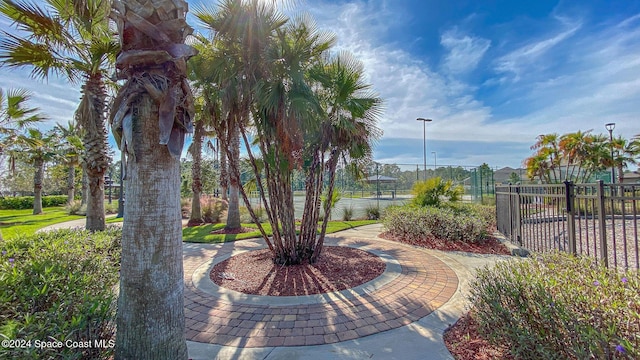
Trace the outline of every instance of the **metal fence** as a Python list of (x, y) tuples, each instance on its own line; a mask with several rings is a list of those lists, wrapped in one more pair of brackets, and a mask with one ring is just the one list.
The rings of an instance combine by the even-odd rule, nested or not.
[(496, 186), (496, 202), (498, 230), (513, 242), (532, 251), (541, 252), (556, 250), (595, 257), (598, 262), (608, 267), (624, 269), (640, 269), (638, 231), (638, 224), (640, 204), (640, 184), (606, 184), (599, 181), (594, 184), (574, 184), (570, 182), (551, 185), (518, 185)]

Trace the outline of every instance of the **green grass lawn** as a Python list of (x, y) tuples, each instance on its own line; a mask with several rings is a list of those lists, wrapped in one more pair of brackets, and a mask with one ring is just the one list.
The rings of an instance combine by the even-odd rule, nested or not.
[[(211, 232), (224, 228), (225, 224), (209, 224), (201, 226), (189, 227), (183, 229), (183, 241), (195, 243), (220, 243), (251, 238), (256, 238), (261, 236), (261, 235), (255, 224), (242, 224), (243, 227), (256, 229), (256, 231), (238, 234), (211, 234)], [(340, 231), (365, 225), (374, 224), (378, 222), (374, 220), (358, 220), (354, 221), (330, 221), (327, 226), (327, 234), (334, 233)], [(262, 225), (269, 236), (273, 233), (270, 225), (267, 223)]]
[[(37, 230), (49, 225), (83, 218), (83, 216), (75, 215), (67, 215), (63, 207), (50, 207), (44, 209), (44, 213), (39, 215), (32, 215), (32, 210), (0, 210), (0, 228), (5, 239), (7, 239), (21, 235), (33, 235)], [(242, 224), (243, 227), (257, 229), (252, 232), (236, 234), (211, 234), (211, 232), (222, 229), (226, 224), (209, 224), (201, 226), (187, 227), (183, 229), (183, 239), (185, 242), (202, 243), (220, 243), (252, 238), (259, 238), (261, 235), (255, 224)], [(365, 225), (377, 223), (377, 221), (371, 220), (357, 220), (353, 221), (329, 221), (327, 228), (327, 234)], [(107, 224), (122, 222), (124, 218), (107, 217), (106, 222)], [(272, 231), (271, 227), (268, 223), (264, 223), (263, 226), (268, 235), (272, 235)]]
[(49, 207), (43, 209), (43, 214), (36, 215), (32, 215), (33, 209), (15, 210), (0, 210), (0, 228), (4, 239), (7, 239), (23, 235), (32, 235), (39, 229), (49, 225), (72, 220), (83, 218), (83, 216), (75, 215), (67, 215), (65, 211), (64, 207)]

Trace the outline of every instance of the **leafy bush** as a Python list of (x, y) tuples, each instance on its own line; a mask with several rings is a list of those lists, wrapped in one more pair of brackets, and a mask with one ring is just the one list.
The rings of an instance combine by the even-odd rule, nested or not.
[[(33, 208), (34, 204), (34, 196), (25, 196), (23, 197), (8, 197), (0, 198), (0, 209), (7, 210), (13, 210), (28, 209)], [(53, 195), (49, 196), (42, 196), (42, 207), (50, 207), (61, 206), (67, 203), (67, 196), (63, 195)]]
[(637, 272), (624, 273), (597, 265), (593, 259), (585, 257), (576, 257), (562, 253), (535, 256), (532, 260), (503, 262), (498, 264), (492, 269), (484, 269), (479, 271), (476, 279), (472, 282), (470, 299), (474, 307), (472, 314), (481, 326), (480, 334), (487, 334), (488, 339), (495, 342), (507, 343), (514, 357), (521, 359), (585, 359), (589, 358), (604, 359), (623, 358), (640, 359), (640, 279)]
[(375, 205), (368, 205), (365, 209), (365, 216), (367, 220), (376, 220), (380, 219), (381, 215), (381, 211), (379, 207)]
[(111, 205), (108, 201), (105, 201), (104, 204), (104, 209), (106, 214), (116, 214), (118, 211), (118, 201), (112, 201)]
[(218, 198), (212, 197), (202, 197), (201, 200), (201, 211), (204, 223), (219, 223), (223, 211), (227, 210), (227, 203), (222, 200)]
[(351, 221), (353, 218), (353, 209), (350, 205), (350, 207), (342, 209), (342, 220), (345, 221)]
[[(111, 358), (112, 352), (110, 348), (96, 348), (94, 340), (113, 340), (116, 293), (113, 288), (117, 284), (121, 245), (121, 230), (109, 229), (103, 232), (90, 233), (86, 231), (64, 230), (37, 234), (33, 236), (16, 238), (0, 244), (0, 340), (31, 340), (31, 348), (0, 347), (0, 358), (27, 359), (61, 358), (68, 359), (88, 358), (97, 359)], [(68, 341), (90, 341), (94, 348), (81, 349), (71, 347), (35, 349), (35, 341), (58, 341), (64, 344)]]
[(484, 205), (473, 203), (451, 202), (440, 205), (453, 211), (457, 215), (465, 215), (478, 217), (489, 227), (495, 227), (497, 222), (496, 215), (496, 207), (489, 205)]
[(65, 210), (68, 215), (86, 215), (86, 206), (82, 206), (80, 200), (74, 200), (69, 204), (65, 205)]
[[(254, 223), (254, 222), (247, 208), (241, 205), (240, 210), (240, 219), (241, 223)], [(267, 221), (267, 217), (264, 208), (260, 207), (255, 207), (254, 205), (253, 210), (257, 217), (260, 222), (264, 222)]]
[(412, 203), (418, 206), (440, 206), (444, 197), (449, 201), (457, 201), (461, 200), (464, 190), (462, 186), (453, 186), (453, 182), (449, 180), (445, 182), (439, 177), (433, 178), (424, 181), (416, 182), (412, 189), (412, 193), (414, 196)]
[(457, 212), (448, 207), (441, 208), (429, 207), (425, 207), (403, 206), (404, 207), (388, 207), (383, 218), (383, 223), (390, 233), (394, 235), (412, 238), (418, 238), (432, 236), (442, 240), (453, 241), (462, 241), (471, 243), (479, 241), (483, 239), (487, 236), (487, 229), (489, 225), (485, 219), (474, 211), (469, 210), (463, 211), (464, 207), (459, 207)]

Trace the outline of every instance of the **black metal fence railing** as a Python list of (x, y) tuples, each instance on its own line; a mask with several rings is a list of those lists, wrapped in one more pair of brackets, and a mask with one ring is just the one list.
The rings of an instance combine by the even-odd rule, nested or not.
[(627, 269), (640, 269), (638, 231), (640, 200), (640, 184), (605, 184), (600, 181), (594, 184), (576, 184), (570, 183), (547, 185), (518, 185), (496, 186), (496, 205), (498, 230), (513, 242), (532, 251), (541, 252), (556, 250), (595, 257), (597, 261), (608, 267)]

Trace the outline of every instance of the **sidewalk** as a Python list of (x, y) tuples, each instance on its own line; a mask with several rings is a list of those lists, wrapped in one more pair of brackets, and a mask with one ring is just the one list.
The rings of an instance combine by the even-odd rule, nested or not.
[[(253, 239), (221, 244), (184, 244), (186, 335), (190, 358), (194, 360), (215, 359), (319, 359), (452, 359), (443, 341), (443, 332), (466, 312), (468, 285), (477, 269), (511, 257), (504, 256), (446, 252), (424, 249), (377, 238), (383, 226), (376, 224), (356, 228), (329, 235), (325, 241), (326, 245), (352, 246), (375, 253), (387, 263), (387, 270), (379, 278), (353, 289), (330, 294), (293, 297), (277, 297), (248, 295), (218, 287), (208, 278), (212, 266), (235, 254), (265, 247), (263, 239)], [(74, 221), (57, 225), (57, 228), (79, 226)]]

